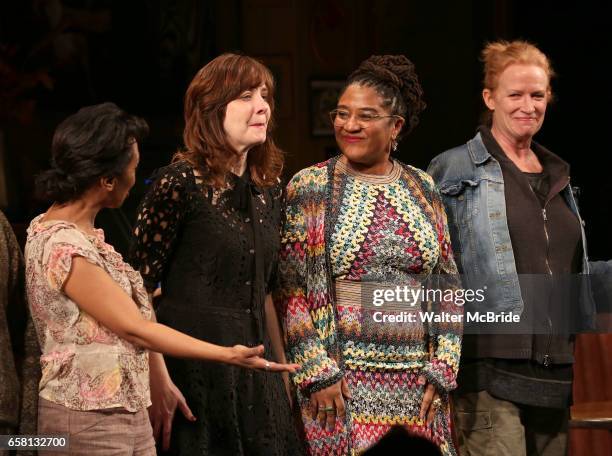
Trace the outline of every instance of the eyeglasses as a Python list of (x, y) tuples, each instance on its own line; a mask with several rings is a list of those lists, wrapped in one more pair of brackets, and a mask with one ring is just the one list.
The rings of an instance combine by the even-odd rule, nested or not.
[[(382, 115), (366, 112), (358, 112), (354, 114), (355, 121), (363, 128), (366, 128), (374, 122), (384, 118), (398, 118), (403, 119), (403, 117), (399, 115)], [(342, 109), (335, 109), (329, 113), (331, 121), (334, 126), (342, 127), (348, 122), (351, 116), (350, 112)]]

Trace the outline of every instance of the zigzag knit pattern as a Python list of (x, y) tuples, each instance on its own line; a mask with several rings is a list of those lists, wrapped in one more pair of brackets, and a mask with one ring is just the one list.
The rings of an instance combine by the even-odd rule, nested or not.
[[(278, 301), (287, 334), (289, 360), (302, 364), (302, 369), (292, 378), (297, 386), (308, 449), (311, 455), (358, 455), (376, 442), (394, 425), (402, 425), (437, 444), (445, 455), (454, 455), (449, 429), (448, 391), (454, 388), (460, 353), (461, 325), (446, 324), (439, 328), (426, 328), (421, 324), (390, 324), (374, 323), (369, 309), (359, 304), (335, 304), (333, 288), (335, 280), (405, 285), (415, 283), (415, 275), (457, 274), (451, 250), (443, 205), (430, 177), (420, 170), (395, 162), (395, 177), (387, 182), (374, 182), (350, 172), (335, 158), (299, 172), (291, 181), (287, 189), (286, 219), (283, 228), (280, 276), (281, 291)], [(345, 420), (338, 420), (334, 430), (322, 429), (308, 411), (310, 394), (338, 382), (343, 376), (346, 380), (354, 398), (346, 401), (347, 413)], [(424, 390), (423, 377), (436, 386), (442, 400), (432, 425), (428, 425), (418, 417)], [(446, 310), (457, 313), (459, 308), (451, 303)]]

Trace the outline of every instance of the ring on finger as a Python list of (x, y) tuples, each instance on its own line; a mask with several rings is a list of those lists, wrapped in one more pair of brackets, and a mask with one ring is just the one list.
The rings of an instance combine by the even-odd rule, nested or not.
[(325, 407), (323, 410), (328, 414), (333, 413), (335, 412), (335, 408), (330, 406), (331, 407)]
[(437, 408), (441, 406), (442, 404), (442, 402), (440, 398), (437, 398), (432, 401), (432, 405)]
[(265, 370), (268, 371), (270, 370), (270, 362), (266, 362), (265, 365)]

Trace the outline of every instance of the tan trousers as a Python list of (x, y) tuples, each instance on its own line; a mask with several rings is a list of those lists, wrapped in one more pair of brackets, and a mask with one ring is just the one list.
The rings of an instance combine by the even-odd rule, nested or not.
[(461, 456), (564, 456), (567, 452), (567, 433), (568, 411), (564, 410), (527, 406), (495, 398), (485, 391), (454, 396), (455, 423), (459, 442), (459, 452)]
[(156, 456), (155, 444), (147, 411), (143, 410), (133, 413), (126, 411), (82, 411), (72, 410), (39, 397), (38, 434), (60, 434), (69, 435), (70, 451), (38, 451), (39, 456), (79, 455), (88, 456)]

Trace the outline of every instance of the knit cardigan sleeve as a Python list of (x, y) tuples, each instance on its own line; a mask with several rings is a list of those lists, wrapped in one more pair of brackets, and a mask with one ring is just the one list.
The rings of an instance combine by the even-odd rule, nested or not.
[[(449, 392), (457, 387), (456, 379), (459, 367), (463, 326), (459, 318), (457, 322), (441, 323), (434, 324), (430, 329), (429, 339), (431, 356), (429, 361), (423, 368), (424, 374), (429, 383), (433, 383), (440, 392)], [(460, 277), (453, 256), (446, 214), (442, 200), (439, 193), (430, 177), (426, 175), (425, 186), (430, 192), (440, 252), (437, 265), (434, 270), (435, 286), (443, 290), (456, 290), (461, 288)], [(437, 312), (442, 312), (452, 315), (463, 315), (463, 305), (455, 300), (443, 300), (432, 304)]]
[(340, 380), (343, 374), (333, 354), (337, 335), (327, 267), (325, 259), (325, 239), (324, 232), (325, 210), (325, 185), (327, 178), (325, 167), (313, 167), (299, 172), (287, 186), (285, 212), (281, 240), (281, 251), (279, 265), (279, 292), (277, 298), (287, 335), (287, 349), (289, 362), (301, 364), (301, 369), (292, 377), (299, 390), (306, 395), (328, 387)]

